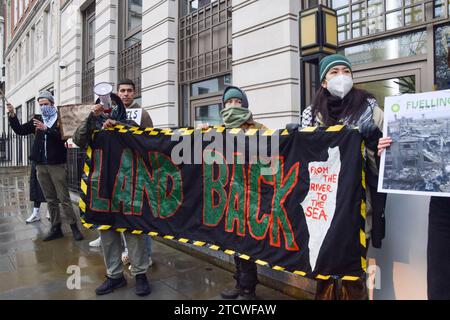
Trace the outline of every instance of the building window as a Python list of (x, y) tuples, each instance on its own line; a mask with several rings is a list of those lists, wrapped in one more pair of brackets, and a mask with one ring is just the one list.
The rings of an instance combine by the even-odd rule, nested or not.
[(447, 0), (447, 2), (446, 4), (446, 0), (437, 0), (435, 1), (434, 2), (434, 15), (436, 18), (445, 17), (446, 15), (445, 13), (447, 12), (447, 17), (450, 16), (450, 0)]
[(180, 122), (185, 126), (191, 126), (201, 123), (217, 124), (222, 122), (219, 111), (222, 109), (221, 96), (225, 86), (231, 84), (232, 56), (232, 46), (231, 29), (232, 25), (231, 0), (185, 0), (180, 2), (179, 41), (179, 73), (181, 104)]
[(17, 79), (17, 80), (19, 83), (22, 78), (22, 61), (23, 55), (22, 44), (19, 44), (17, 52), (17, 64), (18, 62), (17, 69), (18, 69), (17, 74), (18, 74)]
[(95, 99), (93, 89), (95, 82), (95, 2), (86, 9), (84, 13), (83, 44), (83, 60), (82, 83), (82, 103), (93, 103)]
[(223, 76), (194, 83), (191, 84), (190, 96), (193, 97), (217, 93), (223, 91), (227, 85), (231, 84), (231, 79), (229, 75)]
[(219, 1), (217, 0), (183, 0), (181, 5), (182, 7), (181, 8), (182, 16), (184, 16), (192, 13), (210, 4)]
[(450, 89), (450, 24), (445, 26), (441, 26), (436, 28), (435, 33), (435, 77), (436, 89), (441, 90)]
[(16, 26), (19, 20), (19, 1), (21, 0), (14, 0), (14, 5), (13, 9), (14, 13), (14, 19), (13, 23), (14, 27)]
[[(180, 18), (179, 41), (180, 50), (179, 55), (180, 83), (189, 82), (211, 77), (218, 74), (222, 74), (231, 72), (232, 47), (231, 30), (231, 0), (216, 0), (218, 1), (198, 2), (198, 8), (190, 14)], [(183, 0), (181, 5), (185, 6), (188, 2)]]
[(136, 86), (136, 97), (138, 100), (141, 96), (141, 59), (142, 23), (142, 0), (127, 0), (121, 1), (120, 14), (121, 22), (119, 47), (118, 76), (119, 80), (124, 79), (132, 79)]
[(340, 53), (345, 55), (350, 60), (353, 65), (358, 65), (407, 57), (427, 54), (427, 32), (425, 31), (407, 34), (397, 37), (375, 41), (359, 45), (348, 47), (340, 51)]
[(196, 126), (199, 124), (207, 123), (210, 125), (222, 124), (220, 113), (223, 107), (221, 99), (224, 90), (226, 86), (231, 85), (232, 81), (231, 75), (226, 75), (181, 86), (182, 109), (181, 110), (182, 126)]
[(18, 17), (20, 19), (22, 17), (24, 9), (23, 6), (23, 0), (17, 0), (19, 4), (18, 3), (19, 8), (19, 12)]
[[(338, 37), (340, 42), (377, 34), (387, 31), (409, 26), (413, 26), (423, 24), (434, 17), (443, 19), (448, 18), (450, 11), (450, 0), (358, 0), (323, 0), (319, 1), (303, 0), (303, 8), (306, 9), (321, 4), (325, 5), (332, 8), (337, 11), (338, 19)], [(431, 10), (434, 10), (434, 14), (426, 14), (430, 5), (432, 5)]]
[(32, 27), (30, 33), (30, 42), (29, 40), (30, 46), (30, 70), (32, 70), (34, 69), (34, 65), (35, 61), (34, 62), (35, 56), (35, 51), (34, 53), (35, 47), (35, 41), (34, 43), (35, 35), (35, 29), (36, 28)]
[(27, 106), (27, 113), (26, 115), (27, 121), (31, 120), (35, 113), (35, 98), (28, 100), (26, 104)]
[(30, 68), (30, 35), (31, 34), (27, 33), (25, 39), (26, 39), (24, 43), (25, 43), (26, 49), (25, 55), (26, 57), (24, 62), (25, 64), (25, 74), (28, 74), (31, 69)]

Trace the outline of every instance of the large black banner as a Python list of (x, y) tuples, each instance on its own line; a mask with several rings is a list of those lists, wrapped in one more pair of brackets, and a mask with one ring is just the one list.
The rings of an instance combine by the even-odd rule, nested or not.
[(365, 215), (362, 140), (357, 130), (341, 127), (313, 128), (292, 132), (286, 130), (266, 131), (236, 129), (225, 132), (224, 128), (211, 128), (205, 131), (188, 129), (168, 130), (129, 128), (119, 126), (113, 129), (97, 132), (87, 154), (81, 186), (83, 193), (80, 201), (83, 223), (88, 228), (150, 234), (223, 251), (229, 254), (238, 254), (244, 259), (251, 259), (259, 264), (309, 277), (326, 278), (331, 275), (350, 278), (361, 276), (365, 268), (365, 242), (364, 229)]

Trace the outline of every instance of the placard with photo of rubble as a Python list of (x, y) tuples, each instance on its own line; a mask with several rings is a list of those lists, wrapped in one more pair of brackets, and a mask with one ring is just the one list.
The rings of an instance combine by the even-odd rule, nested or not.
[(446, 90), (415, 94), (408, 94), (385, 98), (384, 136), (392, 137), (393, 143), (383, 154), (381, 159), (380, 174), (378, 189), (381, 192), (407, 194), (445, 196), (450, 197), (450, 90)]

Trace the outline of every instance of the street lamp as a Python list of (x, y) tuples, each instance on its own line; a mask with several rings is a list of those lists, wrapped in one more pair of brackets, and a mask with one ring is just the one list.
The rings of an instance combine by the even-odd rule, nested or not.
[(322, 5), (321, 5), (299, 12), (299, 42), (300, 46), (299, 50), (301, 59), (300, 63), (301, 91), (301, 111), (306, 107), (306, 65), (310, 64), (316, 71), (310, 76), (314, 77), (311, 81), (312, 86), (315, 87), (319, 85), (320, 78), (318, 65), (321, 59), (328, 55), (336, 53), (338, 48), (337, 15), (336, 11)]

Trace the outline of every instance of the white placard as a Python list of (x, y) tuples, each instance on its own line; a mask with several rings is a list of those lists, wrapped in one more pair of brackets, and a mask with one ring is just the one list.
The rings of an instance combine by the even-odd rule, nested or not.
[(384, 123), (384, 135), (392, 138), (393, 144), (382, 154), (378, 190), (382, 192), (404, 194), (440, 196), (450, 197), (450, 90), (445, 90), (416, 94), (408, 94), (385, 98)]
[(139, 126), (141, 125), (142, 113), (142, 109), (138, 108), (134, 109), (127, 109), (127, 119), (136, 122)]

